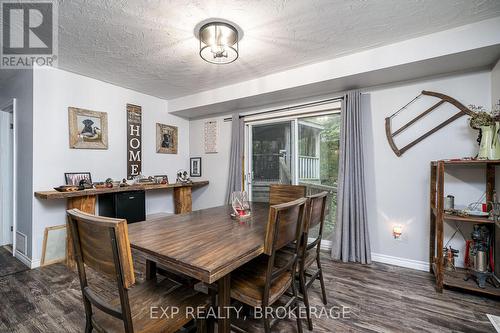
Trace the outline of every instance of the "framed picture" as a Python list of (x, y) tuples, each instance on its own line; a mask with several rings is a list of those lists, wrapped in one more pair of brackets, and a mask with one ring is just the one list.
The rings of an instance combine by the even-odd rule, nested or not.
[(155, 179), (155, 183), (160, 184), (169, 184), (168, 177), (167, 175), (156, 175), (152, 177)]
[(204, 145), (205, 153), (217, 153), (218, 151), (218, 121), (214, 120), (209, 120), (211, 121), (206, 121), (204, 124)]
[(201, 177), (202, 173), (201, 166), (201, 157), (193, 157), (195, 158), (190, 158), (190, 177)]
[(76, 173), (65, 173), (65, 179), (66, 185), (70, 185), (79, 186), (81, 180), (87, 180), (89, 184), (92, 184), (92, 181), (90, 172), (80, 172)]
[(44, 235), (42, 247), (42, 253), (41, 266), (44, 266), (60, 262), (63, 262), (66, 258), (66, 246), (67, 232), (66, 225), (61, 225), (57, 226), (47, 227), (44, 232)]
[(178, 129), (176, 126), (172, 126), (158, 123), (156, 125), (156, 139), (157, 153), (170, 154), (177, 154), (178, 150)]
[(75, 149), (108, 149), (108, 132), (107, 113), (87, 110), (73, 107), (68, 107), (69, 133), (69, 140), (70, 148)]

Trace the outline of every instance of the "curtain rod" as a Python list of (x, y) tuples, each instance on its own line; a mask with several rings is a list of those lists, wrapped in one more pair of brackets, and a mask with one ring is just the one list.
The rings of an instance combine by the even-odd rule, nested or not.
[[(260, 112), (256, 112), (239, 116), (240, 119), (246, 117), (257, 115), (261, 115), (269, 113), (271, 113), (288, 110), (292, 110), (304, 108), (306, 107), (324, 104), (331, 102), (344, 100), (343, 99), (342, 95), (341, 97), (337, 97), (329, 99), (318, 101), (307, 103), (286, 107)], [(232, 117), (227, 117), (229, 118), (224, 118), (224, 121), (232, 121)]]

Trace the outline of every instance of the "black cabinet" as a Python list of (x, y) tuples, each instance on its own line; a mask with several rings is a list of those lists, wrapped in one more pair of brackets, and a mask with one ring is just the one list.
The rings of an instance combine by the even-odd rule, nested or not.
[(111, 193), (109, 194), (99, 195), (99, 215), (101, 216), (126, 219), (128, 223), (132, 223), (146, 220), (145, 205), (145, 191), (131, 191), (129, 192)]

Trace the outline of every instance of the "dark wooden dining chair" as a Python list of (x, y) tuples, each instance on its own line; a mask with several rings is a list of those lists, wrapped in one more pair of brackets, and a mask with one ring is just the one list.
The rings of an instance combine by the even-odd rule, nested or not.
[(304, 198), (306, 195), (306, 186), (298, 185), (276, 184), (270, 184), (269, 201), (269, 205), (275, 205), (293, 201), (300, 198)]
[[(313, 326), (310, 313), (308, 290), (315, 280), (319, 280), (322, 292), (322, 300), (325, 305), (327, 304), (327, 299), (320, 257), (321, 242), (322, 238), (326, 208), (328, 193), (326, 191), (313, 195), (307, 197), (306, 211), (303, 232), (303, 236), (300, 245), (297, 269), (297, 273), (299, 280), (300, 290), (304, 304), (306, 308), (306, 312), (308, 323), (308, 329), (313, 331)], [(277, 256), (277, 261), (279, 262), (290, 255), (290, 249), (285, 249), (284, 251), (280, 251)], [(308, 242), (311, 229), (319, 226), (318, 234), (312, 242)], [(317, 269), (312, 268), (315, 261)]]
[[(126, 220), (101, 217), (84, 213), (76, 209), (67, 210), (72, 238), (83, 297), (86, 319), (85, 332), (90, 332), (94, 329), (100, 332), (124, 332), (128, 333), (137, 332), (176, 332), (193, 319), (188, 316), (186, 307), (190, 306), (195, 309), (199, 307), (206, 308), (208, 304), (207, 296), (190, 289), (174, 283), (166, 278), (160, 281), (155, 278), (136, 285)], [(96, 274), (106, 276), (116, 282), (119, 296), (111, 301), (105, 299), (88, 284), (87, 277), (87, 267), (92, 269)], [(159, 308), (172, 307), (178, 307), (180, 313), (165, 318)], [(198, 320), (198, 332), (205, 331), (205, 322)], [(157, 307), (159, 316), (151, 316), (152, 307)], [(103, 286), (96, 286), (98, 290)]]
[[(291, 288), (292, 292), (288, 301), (284, 306), (288, 308), (296, 306), (297, 324), (298, 332), (302, 332), (302, 326), (297, 305), (298, 301), (298, 295), (294, 277), (297, 266), (298, 251), (294, 253), (278, 267), (275, 264), (275, 253), (292, 242), (298, 242), (301, 236), (305, 208), (306, 198), (302, 198), (286, 203), (275, 205), (270, 207), (264, 245), (264, 254), (243, 266), (231, 274), (231, 297), (245, 304), (255, 307), (265, 308), (273, 304), (284, 295)], [(269, 333), (274, 321), (263, 317), (265, 333)]]

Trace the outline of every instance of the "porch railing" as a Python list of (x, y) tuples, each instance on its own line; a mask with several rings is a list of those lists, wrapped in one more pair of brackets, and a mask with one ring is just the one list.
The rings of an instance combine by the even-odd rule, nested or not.
[(299, 180), (318, 180), (320, 177), (320, 157), (303, 156), (299, 156), (299, 166), (298, 170), (299, 174)]
[[(262, 182), (279, 182), (284, 172), (283, 167), (280, 163), (280, 154), (255, 154), (253, 157), (254, 180)], [(299, 180), (320, 180), (320, 158), (318, 157), (307, 156), (299, 155), (299, 165), (298, 172)]]

